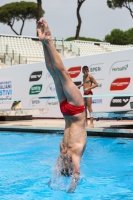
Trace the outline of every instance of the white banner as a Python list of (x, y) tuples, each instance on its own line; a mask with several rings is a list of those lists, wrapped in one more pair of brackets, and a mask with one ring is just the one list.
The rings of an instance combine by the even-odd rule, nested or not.
[[(120, 51), (112, 52), (101, 54), (85, 56), (65, 59), (62, 60), (71, 77), (74, 83), (78, 85), (82, 82), (83, 76), (82, 71), (82, 67), (86, 65), (90, 68), (90, 74), (96, 79), (99, 84), (97, 88), (93, 89), (93, 95), (109, 94), (113, 94), (112, 97), (100, 97), (93, 98), (93, 112), (112, 112), (132, 110), (133, 106), (133, 97), (130, 97), (128, 94), (133, 93), (133, 80), (132, 76), (133, 72), (133, 50), (126, 50), (124, 51)], [(53, 117), (62, 118), (59, 107), (58, 99), (40, 99), (40, 97), (44, 97), (48, 96), (51, 97), (56, 96), (55, 86), (52, 78), (45, 66), (45, 61), (40, 63), (36, 63), (3, 68), (0, 69), (0, 110), (11, 109), (11, 108), (13, 101), (22, 101), (21, 102), (22, 109), (47, 109), (47, 112), (36, 117)], [(7, 99), (12, 101), (12, 102), (2, 102)], [(119, 95), (119, 94), (126, 94), (128, 95), (124, 97)], [(83, 95), (82, 87), (80, 90)]]

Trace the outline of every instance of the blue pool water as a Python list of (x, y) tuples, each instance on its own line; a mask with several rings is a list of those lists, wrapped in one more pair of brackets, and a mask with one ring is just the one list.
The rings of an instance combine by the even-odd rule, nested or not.
[(86, 149), (83, 156), (81, 164), (81, 178), (77, 188), (73, 194), (69, 194), (64, 191), (64, 183), (58, 180), (55, 184), (57, 190), (53, 190), (48, 186), (48, 182), (52, 176), (58, 153), (59, 153), (59, 143), (62, 138), (62, 135), (38, 134), (12, 133), (0, 132), (0, 200), (129, 200), (133, 200), (133, 140), (116, 138), (100, 138), (92, 137), (88, 138)]

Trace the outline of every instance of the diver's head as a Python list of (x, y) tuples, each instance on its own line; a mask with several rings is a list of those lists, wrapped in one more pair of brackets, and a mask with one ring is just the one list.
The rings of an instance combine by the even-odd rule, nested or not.
[(65, 155), (67, 156), (61, 156), (62, 158), (62, 162), (61, 173), (60, 171), (61, 175), (66, 176), (68, 177), (72, 175), (73, 171), (72, 160), (69, 154)]

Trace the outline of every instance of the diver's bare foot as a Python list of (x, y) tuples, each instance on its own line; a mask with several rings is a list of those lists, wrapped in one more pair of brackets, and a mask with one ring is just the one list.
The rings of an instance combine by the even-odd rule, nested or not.
[(41, 20), (39, 20), (37, 26), (38, 36), (40, 41), (45, 43), (46, 42), (50, 40), (52, 40), (52, 36), (49, 28), (47, 22), (43, 19)]

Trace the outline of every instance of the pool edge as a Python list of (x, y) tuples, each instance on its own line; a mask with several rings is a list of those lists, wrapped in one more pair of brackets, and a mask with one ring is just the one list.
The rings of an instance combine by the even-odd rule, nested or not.
[[(133, 138), (133, 130), (131, 129), (124, 129), (108, 128), (86, 128), (87, 134), (87, 136), (91, 136), (108, 137), (120, 137)], [(64, 128), (62, 127), (36, 127), (24, 126), (26, 127), (18, 126), (0, 126), (0, 131), (9, 131), (20, 132), (24, 132), (41, 133), (50, 133), (52, 134), (56, 132), (58, 134), (63, 134)]]

